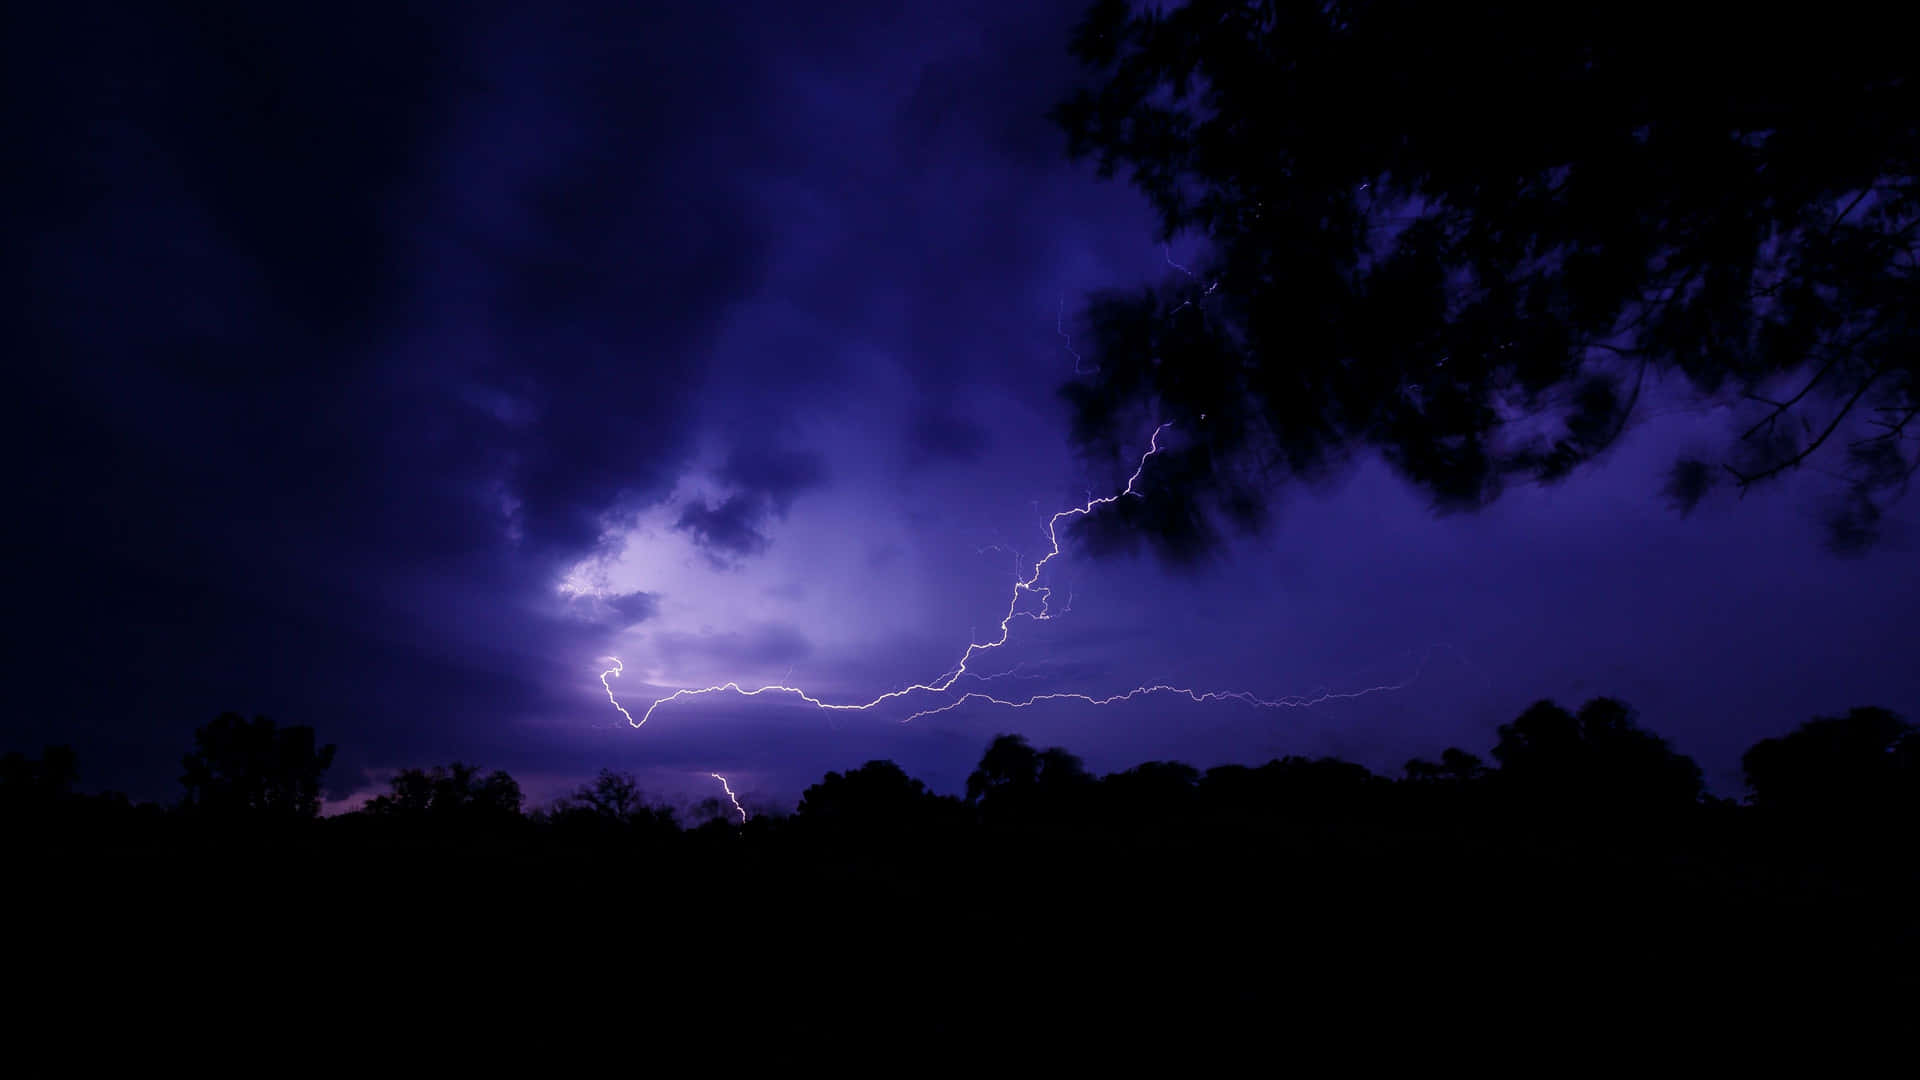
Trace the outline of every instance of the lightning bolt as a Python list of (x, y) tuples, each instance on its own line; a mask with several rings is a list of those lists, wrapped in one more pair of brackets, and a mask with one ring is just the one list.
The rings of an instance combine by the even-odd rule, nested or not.
[[(1196, 297), (1189, 298), (1168, 312), (1169, 317), (1209, 296), (1217, 289), (1219, 282), (1217, 279), (1212, 282)], [(1198, 280), (1191, 269), (1173, 260), (1171, 254), (1170, 245), (1163, 244), (1164, 259), (1169, 266), (1185, 275), (1192, 280)], [(1075, 374), (1079, 373), (1077, 364)]]
[(743, 825), (747, 822), (748, 815), (731, 788), (727, 778), (717, 773), (709, 773), (711, 777), (720, 782), (726, 795), (736, 811), (740, 814)]
[[(637, 720), (614, 696), (607, 677), (620, 675), (625, 668), (617, 656), (608, 658), (614, 666), (599, 676), (609, 699), (633, 728), (642, 728), (660, 707), (678, 700), (726, 692), (749, 698), (771, 693), (791, 695), (822, 711), (865, 711), (915, 693), (944, 693), (964, 677), (984, 682), (1015, 676), (1022, 665), (989, 676), (970, 672), (967, 665), (977, 654), (1000, 647), (1009, 640), (1013, 620), (1024, 617), (1043, 622), (1070, 610), (1071, 594), (1061, 612), (1051, 610), (1052, 587), (1037, 584), (1047, 565), (1061, 553), (1058, 529), (1063, 520), (1090, 515), (1098, 508), (1140, 493), (1135, 489), (1152, 458), (1161, 451), (1160, 438), (1173, 424), (1165, 422), (1154, 429), (1147, 448), (1121, 492), (1103, 497), (1089, 496), (1083, 504), (1054, 513), (1044, 524), (1050, 548), (1024, 577), (1020, 576), (1020, 555), (1014, 552), (1016, 574), (1007, 611), (998, 624), (998, 635), (986, 641), (970, 641), (957, 663), (933, 680), (885, 692), (865, 702), (828, 702), (794, 685), (772, 684), (746, 690), (737, 681), (697, 688), (684, 688), (652, 701)], [(978, 691), (966, 692), (942, 705), (913, 712), (901, 724), (952, 710), (974, 700), (1009, 708), (1027, 708), (1045, 701), (1076, 700), (1101, 707), (1156, 694), (1181, 695), (1195, 702), (1238, 701), (1257, 709), (1304, 708), (1334, 700), (1348, 700), (1403, 688), (1419, 677), (1419, 669), (1406, 681), (1341, 692), (1325, 691), (1315, 694), (1266, 699), (1245, 691), (1202, 691), (1165, 684), (1145, 685), (1101, 698), (1082, 692), (1055, 691), (1022, 699), (1002, 698)], [(1076, 363), (1075, 374), (1084, 374), (1081, 358), (1064, 327), (1064, 295), (1055, 327)], [(747, 816), (724, 776), (710, 773), (723, 787), (744, 822)], [(1197, 281), (1191, 269), (1172, 260), (1170, 246), (1162, 249), (1168, 266)], [(1220, 283), (1216, 279), (1199, 294), (1176, 307), (1174, 313), (1212, 294)], [(1021, 610), (1021, 599), (1028, 593), (1039, 597), (1038, 610)], [(978, 550), (1008, 550), (996, 544)]]
[[(1063, 520), (1089, 515), (1097, 508), (1139, 494), (1135, 489), (1150, 459), (1161, 451), (1160, 439), (1171, 423), (1156, 428), (1137, 466), (1122, 490), (1116, 494), (1087, 500), (1084, 504), (1057, 512), (1046, 523), (1050, 551), (1035, 562), (1029, 575), (1015, 580), (1007, 612), (998, 623), (998, 636), (984, 642), (970, 642), (956, 665), (934, 680), (888, 691), (862, 703), (829, 703), (795, 686), (772, 684), (749, 690), (734, 682), (699, 688), (682, 689), (652, 702), (637, 721), (614, 699), (609, 685), (608, 697), (636, 729), (642, 727), (660, 706), (683, 699), (730, 691), (746, 698), (769, 693), (790, 694), (819, 709), (834, 711), (867, 711), (883, 703), (918, 692), (937, 693), (950, 689), (968, 671), (967, 664), (976, 654), (1003, 646), (1010, 637), (1012, 621), (1022, 617), (1044, 622), (1057, 614), (1050, 611), (1051, 588), (1037, 583), (1047, 565), (1061, 553), (1058, 529)], [(1024, 594), (1039, 596), (1039, 611), (1019, 609)], [(618, 675), (622, 669), (619, 659), (611, 658), (616, 667), (601, 677), (606, 686), (606, 674)]]
[[(1098, 706), (1109, 705), (1155, 694), (1171, 694), (1185, 697), (1197, 703), (1220, 701), (1239, 701), (1256, 708), (1271, 709), (1293, 709), (1310, 707), (1334, 700), (1351, 700), (1377, 693), (1403, 689), (1417, 680), (1431, 655), (1430, 651), (1410, 678), (1398, 683), (1377, 685), (1350, 691), (1323, 691), (1314, 695), (1292, 695), (1271, 699), (1262, 698), (1246, 691), (1202, 691), (1163, 684), (1144, 686), (1099, 698), (1082, 692), (1048, 692), (1017, 700), (1000, 698), (983, 692), (967, 692), (945, 704), (913, 713), (899, 722), (905, 724), (917, 719), (950, 711), (970, 701), (982, 701), (1008, 708), (1027, 708), (1046, 701), (1075, 700)], [(1009, 675), (1013, 672), (1003, 672), (996, 676), (974, 676), (985, 680)]]
[(1056, 332), (1063, 340), (1066, 351), (1074, 358), (1075, 364), (1074, 371), (1075, 375), (1082, 375), (1095, 373), (1100, 369), (1096, 368), (1083, 370), (1083, 358), (1073, 347), (1071, 335), (1066, 330), (1064, 326), (1064, 294), (1061, 294), (1057, 311)]
[(610, 703), (634, 726), (638, 727), (630, 713), (615, 698), (607, 680), (609, 676), (619, 677), (625, 668), (618, 657), (606, 657), (615, 667), (601, 673), (600, 679), (606, 691)]
[[(1023, 661), (1010, 669), (992, 674), (966, 673), (965, 677), (971, 679), (982, 682), (990, 682), (1005, 678), (1010, 678), (1022, 680), (1037, 680), (1047, 678), (1042, 674), (1021, 674), (1022, 669), (1027, 667), (1028, 663)], [(1061, 614), (1066, 613), (1064, 608)]]

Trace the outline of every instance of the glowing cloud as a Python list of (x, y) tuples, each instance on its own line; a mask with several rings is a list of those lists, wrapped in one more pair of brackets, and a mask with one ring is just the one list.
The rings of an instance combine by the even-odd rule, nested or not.
[[(1061, 554), (1059, 528), (1063, 521), (1092, 514), (1098, 508), (1141, 493), (1135, 490), (1153, 457), (1161, 451), (1161, 438), (1172, 424), (1164, 423), (1155, 428), (1136, 468), (1121, 491), (1057, 512), (1044, 522), (1049, 548), (1022, 577), (1018, 554), (1008, 608), (998, 624), (998, 635), (984, 641), (970, 642), (956, 664), (937, 678), (880, 694), (865, 702), (827, 702), (794, 685), (773, 684), (747, 689), (736, 682), (677, 690), (653, 701), (637, 719), (614, 698), (607, 677), (620, 675), (624, 667), (618, 658), (609, 658), (614, 666), (600, 675), (610, 701), (635, 729), (643, 727), (662, 706), (684, 699), (725, 692), (749, 698), (771, 693), (791, 695), (818, 709), (830, 711), (865, 711), (915, 693), (945, 693), (964, 677), (986, 682), (1015, 676), (1019, 668), (988, 675), (973, 674), (967, 667), (977, 654), (1001, 647), (1010, 639), (1012, 621), (1023, 616), (1040, 622), (1067, 613), (1051, 609), (1052, 588), (1038, 583), (1047, 565)], [(1019, 698), (1004, 698), (977, 691), (963, 693), (949, 702), (908, 714), (901, 723), (945, 712), (970, 702), (982, 702), (1006, 708), (1026, 708), (1046, 701), (1073, 700), (1096, 706), (1107, 706), (1154, 694), (1176, 694), (1198, 703), (1237, 701), (1256, 708), (1304, 708), (1333, 700), (1347, 700), (1404, 687), (1420, 674), (1418, 670), (1404, 683), (1375, 685), (1344, 692), (1325, 691), (1315, 695), (1263, 698), (1246, 691), (1202, 691), (1165, 684), (1143, 685), (1101, 697), (1081, 692), (1056, 691)], [(1056, 327), (1075, 363), (1075, 373), (1082, 373), (1082, 361), (1064, 327), (1064, 297)], [(1217, 281), (1176, 307), (1170, 315), (1212, 294)], [(1192, 278), (1192, 270), (1172, 260), (1170, 247), (1162, 252), (1168, 266)], [(747, 817), (724, 777), (715, 773), (742, 818)], [(1039, 597), (1038, 608), (1021, 609), (1022, 598), (1029, 594)]]
[[(1050, 610), (1051, 588), (1037, 583), (1047, 564), (1060, 554), (1059, 525), (1063, 519), (1088, 515), (1099, 507), (1139, 493), (1135, 489), (1150, 459), (1161, 450), (1160, 438), (1171, 424), (1161, 424), (1152, 435), (1149, 446), (1123, 490), (1114, 495), (1090, 499), (1084, 504), (1055, 513), (1046, 523), (1050, 551), (1035, 562), (1029, 575), (1015, 580), (1006, 615), (998, 623), (999, 635), (988, 641), (970, 643), (955, 666), (934, 680), (887, 692), (863, 703), (828, 703), (798, 687), (775, 684), (748, 690), (733, 682), (698, 688), (682, 689), (651, 703), (637, 721), (614, 699), (608, 685), (608, 697), (635, 728), (642, 727), (662, 705), (687, 698), (729, 691), (749, 698), (769, 693), (790, 694), (819, 709), (839, 711), (866, 711), (884, 703), (917, 692), (937, 693), (946, 691), (967, 672), (967, 664), (977, 653), (1000, 647), (1009, 640), (1012, 621), (1023, 616), (1040, 622), (1055, 617)], [(1020, 610), (1020, 602), (1024, 594), (1039, 596), (1039, 611)], [(623, 668), (618, 658), (611, 658), (615, 668), (600, 677), (605, 687), (607, 674), (618, 675)]]

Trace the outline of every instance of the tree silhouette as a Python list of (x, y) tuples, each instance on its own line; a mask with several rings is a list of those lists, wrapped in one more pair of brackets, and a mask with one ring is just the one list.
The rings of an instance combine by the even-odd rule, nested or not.
[(990, 821), (1006, 823), (1029, 822), (1072, 814), (1096, 782), (1079, 758), (1057, 746), (1036, 752), (1022, 735), (1005, 734), (995, 737), (966, 782), (966, 798)]
[(321, 782), (335, 755), (333, 744), (316, 748), (312, 728), (305, 726), (278, 727), (270, 718), (257, 717), (250, 721), (230, 711), (195, 731), (195, 750), (183, 759), (187, 806), (200, 813), (218, 816), (258, 816), (311, 819), (319, 814)]
[(1847, 19), (1688, 19), (1661, 5), (1194, 0), (1171, 11), (1094, 0), (1072, 42), (1089, 82), (1053, 109), (1074, 158), (1093, 158), (1106, 178), (1123, 169), (1157, 209), (1164, 237), (1196, 231), (1212, 252), (1155, 291), (1094, 296), (1076, 341), (1093, 372), (1067, 386), (1076, 443), (1098, 454), (1134, 447), (1142, 413), (1177, 425), (1144, 498), (1120, 502), (1088, 523), (1095, 538), (1117, 543), (1142, 530), (1173, 558), (1196, 558), (1218, 539), (1218, 521), (1255, 525), (1275, 483), (1320, 477), (1369, 446), (1445, 510), (1484, 507), (1512, 480), (1556, 481), (1609, 448), (1629, 423), (1646, 384), (1666, 374), (1747, 412), (1718, 459), (1677, 462), (1667, 491), (1684, 509), (1721, 481), (1743, 491), (1837, 449), (1850, 484), (1828, 521), (1834, 547), (1854, 551), (1872, 542), (1885, 508), (1920, 468), (1920, 320), (1915, 320), (1920, 241), (1920, 83), (1897, 36), (1859, 33)]
[(966, 798), (971, 803), (977, 803), (992, 794), (1030, 790), (1038, 785), (1040, 766), (1039, 757), (1024, 737), (1016, 734), (1002, 734), (993, 739), (975, 770), (969, 776), (966, 783)]
[(30, 822), (36, 827), (45, 828), (57, 819), (70, 816), (76, 809), (77, 798), (72, 791), (78, 777), (76, 754), (69, 745), (46, 746), (37, 760), (16, 750), (0, 755), (0, 819), (0, 827)]
[(9, 799), (19, 801), (49, 801), (69, 796), (78, 778), (77, 757), (70, 745), (45, 746), (39, 759), (32, 759), (17, 751), (10, 751), (0, 756), (0, 789)]
[(923, 782), (910, 776), (890, 760), (874, 760), (844, 773), (829, 771), (820, 782), (806, 789), (793, 817), (804, 828), (844, 837), (863, 837), (869, 840), (900, 838), (953, 822), (956, 800), (930, 793)]
[[(1015, 988), (1015, 1003), (1145, 1007), (1126, 1015), (1165, 1023), (1182, 1008), (1239, 1025), (1284, 1002), (1273, 990), (1284, 983), (1303, 997), (1378, 993), (1382, 979), (1451, 988), (1461, 974), (1513, 981), (1557, 1001), (1613, 971), (1696, 995), (1834, 988), (1868, 971), (1877, 986), (1912, 977), (1920, 859), (1910, 835), (1920, 737), (1892, 712), (1864, 707), (1756, 744), (1745, 757), (1753, 803), (1698, 802), (1699, 772), (1615, 699), (1597, 698), (1574, 712), (1540, 701), (1500, 728), (1493, 769), (1459, 747), (1410, 765), (1398, 783), (1335, 757), (1287, 756), (1256, 767), (1150, 761), (1094, 779), (1073, 754), (1007, 734), (992, 739), (968, 783), (973, 805), (936, 793), (889, 760), (824, 775), (790, 818), (757, 814), (742, 827), (729, 812), (683, 830), (645, 805), (632, 776), (606, 769), (544, 815), (519, 817), (520, 791), (509, 776), (463, 764), (401, 771), (366, 809), (297, 830), (238, 830), (211, 814), (130, 807), (124, 797), (71, 795), (70, 755), (0, 756), (0, 817), (16, 899), (39, 897), (48, 912), (73, 905), (49, 891), (65, 885), (119, 913), (136, 888), (147, 932), (247, 942), (296, 922), (314, 872), (368, 884), (360, 901), (391, 918), (428, 920), (450, 946), (520, 932), (525, 951), (590, 948), (579, 912), (603, 900), (644, 925), (675, 926), (732, 980), (739, 965), (712, 959), (714, 941), (756, 950), (804, 940), (821, 964), (893, 948), (963, 974), (941, 999), (913, 981), (882, 980), (897, 1004), (965, 1019), (969, 1001), (1004, 1011), (1008, 955), (1045, 974)], [(1143, 979), (1179, 987), (1177, 1004), (1139, 997)], [(13, 801), (19, 790), (52, 792), (53, 802)], [(556, 945), (556, 927), (583, 935)]]
[(571, 797), (573, 803), (579, 807), (600, 816), (625, 821), (645, 806), (636, 780), (632, 775), (603, 768), (592, 783), (578, 787)]
[(680, 830), (672, 808), (649, 804), (636, 779), (628, 773), (602, 768), (593, 781), (580, 785), (567, 795), (555, 800), (546, 811), (536, 810), (530, 817), (536, 825), (551, 826), (570, 841), (586, 841), (592, 844), (626, 841), (651, 842), (666, 839)]
[(1361, 765), (1329, 757), (1286, 756), (1269, 762), (1255, 771), (1261, 790), (1262, 813), (1293, 819), (1347, 819), (1364, 816), (1376, 810), (1390, 782)]
[(1888, 709), (1859, 706), (1838, 717), (1821, 717), (1808, 721), (1789, 734), (1756, 742), (1742, 757), (1743, 774), (1753, 803), (1762, 808), (1815, 817), (1911, 812), (1920, 807), (1920, 730)]
[(1705, 786), (1699, 766), (1690, 759), (1673, 751), (1665, 739), (1638, 726), (1632, 710), (1613, 698), (1595, 698), (1573, 715), (1551, 701), (1538, 701), (1510, 723), (1501, 725), (1493, 756), (1500, 763), (1499, 778), (1504, 789), (1532, 805), (1582, 813), (1633, 811), (1667, 811), (1698, 804)]
[(1100, 779), (1099, 808), (1110, 822), (1132, 826), (1149, 823), (1171, 825), (1184, 823), (1194, 812), (1199, 802), (1200, 772), (1193, 767), (1182, 762), (1150, 761)]
[(371, 800), (361, 812), (372, 817), (467, 823), (499, 822), (519, 817), (524, 797), (516, 781), (504, 771), (497, 770), (482, 777), (479, 768), (456, 761), (448, 766), (423, 770), (416, 768), (404, 769), (390, 781), (390, 793)]
[(1437, 763), (1416, 758), (1409, 761), (1404, 768), (1405, 777), (1410, 782), (1418, 784), (1467, 784), (1483, 779), (1489, 771), (1480, 757), (1454, 747), (1447, 747)]

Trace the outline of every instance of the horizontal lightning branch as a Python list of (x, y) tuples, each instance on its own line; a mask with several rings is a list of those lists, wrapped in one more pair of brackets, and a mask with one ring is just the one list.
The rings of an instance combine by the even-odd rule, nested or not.
[(1045, 679), (1047, 676), (1043, 674), (1021, 674), (1022, 670), (1028, 665), (1023, 662), (1012, 668), (1004, 671), (988, 674), (983, 674), (972, 672), (966, 673), (965, 677), (980, 682), (990, 682), (1002, 679), (1035, 680)]
[(1163, 684), (1139, 687), (1103, 697), (1077, 692), (1048, 692), (1017, 700), (1000, 698), (983, 692), (968, 692), (948, 703), (911, 714), (902, 720), (903, 724), (954, 709), (970, 701), (980, 701), (1007, 708), (1025, 708), (1048, 701), (1074, 700), (1097, 706), (1109, 705), (1155, 694), (1169, 694), (1185, 697), (1197, 703), (1224, 701), (1238, 701), (1252, 707), (1268, 709), (1292, 709), (1312, 707), (1329, 701), (1356, 699), (1377, 693), (1404, 689), (1417, 680), (1428, 659), (1424, 657), (1420, 665), (1411, 676), (1399, 683), (1377, 685), (1349, 691), (1325, 691), (1312, 695), (1292, 695), (1269, 699), (1243, 691), (1200, 691)]

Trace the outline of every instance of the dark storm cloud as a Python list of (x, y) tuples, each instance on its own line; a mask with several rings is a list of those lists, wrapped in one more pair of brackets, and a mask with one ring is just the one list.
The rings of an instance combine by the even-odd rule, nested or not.
[(669, 492), (690, 449), (701, 361), (727, 304), (753, 287), (766, 227), (727, 176), (755, 139), (756, 56), (729, 13), (682, 13), (674, 27), (631, 9), (540, 13), (346, 3), (315, 9), (217, 3), (186, 12), (140, 5), (39, 6), (8, 14), (9, 141), (37, 152), (7, 208), (9, 278), (28, 283), (5, 440), (27, 477), (16, 489), (16, 564), (31, 569), (6, 643), (25, 717), (6, 742), (80, 741), (87, 781), (150, 788), (138, 762), (177, 757), (192, 726), (227, 707), (316, 724), (342, 745), (342, 767), (431, 745), (436, 755), (499, 742), (519, 715), (541, 708), (600, 626), (648, 617), (652, 596), (613, 597), (583, 626), (551, 592), (559, 570), (597, 547), (612, 520)]
[(688, 533), (716, 567), (735, 567), (741, 559), (764, 552), (769, 539), (759, 530), (771, 511), (764, 497), (747, 493), (737, 493), (718, 503), (698, 500), (687, 507), (676, 522), (675, 528)]
[(652, 617), (658, 610), (658, 598), (654, 594), (642, 592), (633, 592), (604, 598), (604, 603), (622, 619), (627, 626)]
[(822, 485), (826, 478), (825, 464), (814, 451), (751, 447), (734, 450), (718, 473), (717, 480), (734, 490), (719, 502), (697, 498), (683, 510), (674, 527), (688, 534), (717, 568), (738, 567), (742, 560), (765, 551), (770, 543), (764, 529), (772, 521), (786, 516), (799, 492)]
[[(16, 479), (17, 561), (28, 572), (7, 644), (18, 703), (6, 742), (79, 741), (85, 780), (165, 795), (192, 726), (228, 707), (314, 724), (342, 749), (337, 772), (466, 756), (511, 767), (563, 760), (587, 774), (606, 747), (577, 747), (579, 687), (613, 627), (656, 624), (661, 598), (650, 589), (592, 601), (558, 596), (556, 579), (680, 483), (697, 440), (729, 451), (709, 500), (675, 510), (711, 556), (736, 561), (766, 546), (770, 524), (823, 484), (837, 448), (796, 443), (795, 420), (810, 416), (897, 433), (906, 464), (977, 462), (995, 444), (951, 390), (1004, 369), (1034, 373), (1029, 356), (980, 347), (982, 307), (1003, 307), (1009, 282), (1046, 277), (1065, 165), (1039, 112), (1063, 73), (1058, 51), (1075, 5), (942, 14), (895, 9), (534, 9), (505, 5), (392, 6), (350, 2), (318, 11), (218, 2), (191, 13), (112, 2), (9, 9), (3, 42), (11, 142), (36, 152), (6, 208), (8, 278), (26, 283), (5, 435)], [(713, 661), (790, 663), (809, 649), (797, 633), (709, 643)], [(898, 357), (915, 390), (905, 403), (859, 359), (873, 349)], [(1054, 293), (1047, 283), (1039, 327), (1045, 353)], [(917, 432), (894, 419), (934, 399)]]
[(744, 493), (762, 497), (775, 512), (783, 514), (790, 510), (794, 497), (802, 491), (819, 486), (827, 480), (825, 463), (817, 452), (758, 447), (734, 450), (719, 474), (720, 481)]
[(572, 617), (614, 630), (626, 629), (654, 617), (659, 611), (659, 596), (642, 590), (628, 593), (603, 596), (580, 595), (572, 598), (569, 605)]
[(963, 27), (952, 27), (948, 47), (922, 67), (912, 93), (900, 111), (900, 129), (910, 157), (929, 164), (949, 156), (960, 146), (987, 159), (1035, 173), (1064, 169), (1062, 132), (1046, 118), (1046, 110), (1065, 95), (1079, 75), (1071, 63), (1061, 62), (1070, 28), (1081, 15), (1083, 4), (1058, 4), (1023, 4), (979, 13)]

